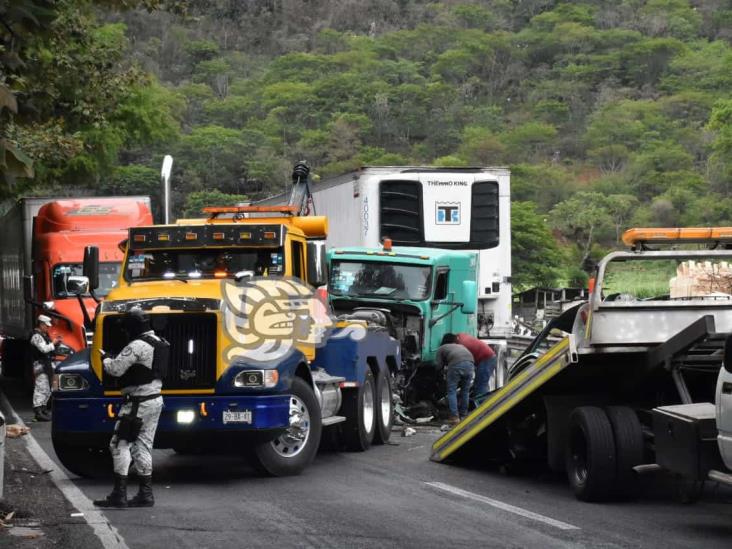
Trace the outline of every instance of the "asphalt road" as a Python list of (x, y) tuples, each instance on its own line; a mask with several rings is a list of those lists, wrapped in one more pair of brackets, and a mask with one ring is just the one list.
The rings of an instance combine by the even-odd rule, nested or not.
[[(587, 504), (576, 501), (561, 478), (535, 471), (508, 477), (491, 468), (468, 469), (429, 462), (429, 447), (439, 433), (431, 428), (405, 438), (394, 432), (393, 444), (374, 448), (362, 454), (321, 451), (312, 465), (298, 478), (261, 478), (237, 456), (180, 456), (171, 451), (155, 451), (155, 508), (133, 509), (105, 512), (130, 548), (161, 547), (198, 548), (231, 547), (429, 547), (660, 547), (667, 549), (678, 547), (729, 548), (732, 535), (732, 491), (721, 488), (707, 492), (700, 503), (688, 507), (677, 502), (665, 478), (643, 478), (643, 496), (633, 503)], [(92, 499), (104, 496), (110, 488), (106, 481), (79, 479), (68, 473), (85, 495)], [(56, 459), (50, 441), (50, 424), (32, 423), (33, 435), (52, 459)], [(10, 400), (22, 418), (30, 420), (29, 398), (10, 395)]]

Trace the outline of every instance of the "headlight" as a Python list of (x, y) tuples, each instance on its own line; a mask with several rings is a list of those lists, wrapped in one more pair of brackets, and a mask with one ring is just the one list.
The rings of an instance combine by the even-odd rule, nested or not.
[(277, 385), (279, 377), (277, 370), (246, 370), (237, 374), (234, 379), (234, 387), (258, 387), (271, 388)]
[(76, 391), (83, 390), (88, 388), (88, 383), (84, 377), (78, 374), (64, 373), (58, 375), (58, 391)]
[(190, 424), (194, 422), (195, 416), (195, 412), (192, 410), (178, 410), (176, 416), (177, 423), (184, 424)]

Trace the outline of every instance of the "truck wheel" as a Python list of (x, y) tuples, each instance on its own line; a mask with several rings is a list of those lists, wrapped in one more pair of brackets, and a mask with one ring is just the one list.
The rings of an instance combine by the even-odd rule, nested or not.
[(616, 479), (615, 446), (611, 423), (605, 411), (598, 407), (586, 406), (577, 408), (571, 413), (566, 461), (566, 469), (569, 481), (577, 498), (584, 501), (603, 501), (613, 494), (614, 484)]
[(623, 406), (609, 406), (604, 409), (611, 423), (614, 438), (616, 454), (616, 494), (621, 497), (637, 497), (639, 485), (637, 475), (633, 468), (643, 463), (644, 448), (642, 428), (636, 413), (631, 408)]
[(54, 450), (62, 465), (67, 469), (76, 475), (87, 478), (105, 478), (111, 476), (112, 472), (112, 460), (109, 450), (105, 448), (92, 448), (72, 446), (59, 440), (55, 435), (53, 441)]
[(321, 412), (312, 388), (303, 380), (296, 377), (292, 382), (289, 413), (290, 425), (283, 433), (273, 440), (258, 444), (254, 449), (254, 464), (257, 469), (271, 476), (287, 476), (300, 474), (312, 461), (320, 443), (322, 427)]
[(383, 444), (387, 443), (390, 437), (393, 423), (393, 404), (390, 374), (387, 368), (377, 377), (376, 386), (376, 426), (374, 440), (374, 444)]
[(342, 407), (346, 420), (342, 425), (342, 439), (347, 449), (353, 451), (365, 451), (370, 447), (373, 441), (376, 429), (376, 425), (374, 376), (370, 369), (367, 369), (363, 382), (357, 389), (344, 392)]

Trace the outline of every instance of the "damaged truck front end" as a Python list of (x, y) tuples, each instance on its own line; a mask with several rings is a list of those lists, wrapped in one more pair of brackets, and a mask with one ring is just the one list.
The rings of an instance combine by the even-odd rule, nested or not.
[(344, 319), (358, 319), (383, 325), (401, 345), (402, 366), (396, 381), (396, 389), (406, 408), (415, 407), (421, 410), (420, 415), (428, 415), (445, 393), (444, 371), (435, 364), (435, 355), (445, 333), (463, 333), (476, 334), (476, 292), (477, 260), (475, 253), (428, 248), (392, 247), (387, 243), (384, 249), (358, 248), (340, 248), (329, 251), (328, 258), (330, 278), (328, 286), (329, 300), (335, 314)]

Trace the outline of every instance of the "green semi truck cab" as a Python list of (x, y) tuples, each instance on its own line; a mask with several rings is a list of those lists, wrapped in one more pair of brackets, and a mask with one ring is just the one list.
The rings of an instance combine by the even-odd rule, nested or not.
[(403, 381), (402, 393), (408, 401), (430, 400), (436, 393), (435, 384), (439, 383), (440, 375), (434, 363), (435, 354), (445, 333), (467, 333), (476, 336), (477, 320), (477, 253), (433, 248), (413, 247), (392, 247), (387, 240), (383, 248), (349, 247), (331, 249), (328, 253), (329, 276), (328, 291), (329, 301), (336, 315), (382, 323), (401, 344)]

